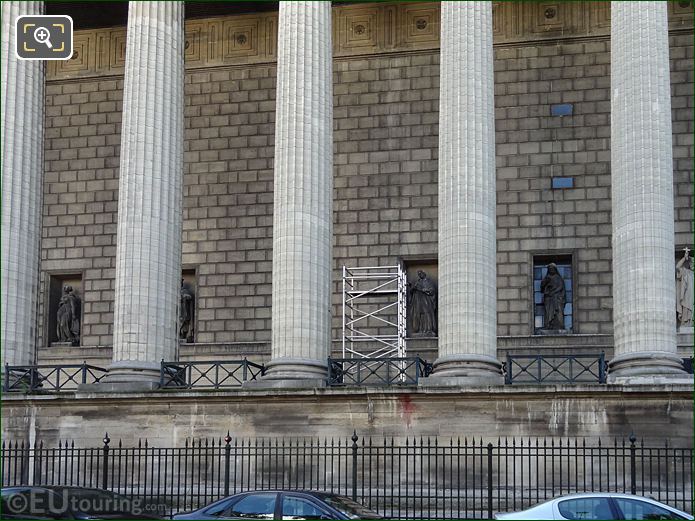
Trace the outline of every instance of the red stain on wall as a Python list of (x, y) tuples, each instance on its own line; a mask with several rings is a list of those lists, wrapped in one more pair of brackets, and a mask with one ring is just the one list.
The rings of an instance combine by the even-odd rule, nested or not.
[(412, 416), (416, 408), (414, 404), (411, 399), (411, 395), (407, 394), (399, 395), (400, 415), (404, 421), (406, 426), (409, 427), (411, 426)]

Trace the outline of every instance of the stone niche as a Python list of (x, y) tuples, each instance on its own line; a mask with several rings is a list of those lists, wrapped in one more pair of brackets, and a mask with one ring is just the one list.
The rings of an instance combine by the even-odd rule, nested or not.
[[(61, 274), (50, 274), (49, 284), (47, 326), (47, 334), (45, 337), (51, 347), (55, 347), (76, 346), (81, 344), (81, 329), (83, 313), (82, 312), (83, 306), (82, 273), (61, 273)], [(73, 334), (73, 339), (60, 338), (58, 328), (58, 315), (64, 316), (64, 311), (60, 309), (64, 293), (64, 288), (68, 286), (71, 287), (77, 312), (75, 317), (77, 321), (70, 319), (73, 325), (69, 327)], [(66, 301), (65, 306), (71, 308), (69, 313), (72, 313), (72, 307)]]
[[(408, 338), (437, 338), (438, 328), (438, 265), (436, 260), (413, 260), (404, 262), (408, 285), (407, 290), (407, 307), (406, 314), (407, 334)], [(415, 294), (422, 286), (435, 288), (435, 296), (429, 299), (422, 295), (416, 296)], [(419, 315), (423, 315), (423, 306), (431, 305), (433, 308), (434, 321), (426, 316), (416, 317), (415, 307), (419, 308)], [(418, 274), (421, 270), (426, 276), (423, 282), (419, 282), (420, 278)], [(422, 299), (418, 303), (413, 299)]]
[[(178, 333), (179, 341), (183, 343), (194, 343), (197, 329), (196, 319), (197, 303), (197, 277), (195, 268), (182, 269), (182, 284), (179, 299), (178, 307), (179, 311), (178, 316)], [(187, 310), (181, 309), (185, 306), (188, 306)]]
[[(573, 282), (574, 278), (573, 259), (571, 254), (556, 254), (552, 255), (534, 255), (533, 262), (532, 282), (533, 286), (533, 335), (554, 335), (571, 334), (575, 326), (573, 322), (574, 316), (574, 297)], [(563, 278), (564, 288), (564, 298), (562, 327), (548, 327), (545, 323), (545, 314), (544, 293), (541, 287), (544, 280), (548, 273), (548, 267), (551, 263), (556, 265), (559, 275)]]

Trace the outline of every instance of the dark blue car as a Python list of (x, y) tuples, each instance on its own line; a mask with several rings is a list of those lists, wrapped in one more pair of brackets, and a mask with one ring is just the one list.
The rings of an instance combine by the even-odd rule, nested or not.
[(346, 497), (324, 492), (301, 491), (264, 490), (262, 491), (246, 492), (225, 498), (195, 511), (177, 514), (172, 518), (176, 520), (235, 519), (298, 520), (350, 520), (383, 519), (380, 515)]

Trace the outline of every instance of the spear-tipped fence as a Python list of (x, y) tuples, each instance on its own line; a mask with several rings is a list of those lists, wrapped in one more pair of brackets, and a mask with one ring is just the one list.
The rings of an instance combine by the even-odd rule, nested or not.
[(104, 488), (167, 506), (170, 513), (194, 509), (236, 492), (260, 489), (307, 489), (329, 491), (351, 497), (391, 519), (431, 519), (490, 518), (494, 512), (519, 510), (561, 494), (589, 491), (634, 493), (651, 497), (688, 512), (693, 512), (692, 448), (637, 443), (636, 439), (589, 443), (583, 439), (499, 439), (491, 440), (460, 438), (360, 438), (355, 434), (350, 438), (268, 438), (246, 439), (233, 438), (228, 434), (222, 439), (186, 440), (182, 447), (169, 448), (154, 446), (143, 440), (127, 448), (120, 441), (113, 447), (107, 434), (100, 448), (76, 448), (73, 442), (60, 442), (56, 448), (47, 448), (41, 443), (31, 446), (23, 442), (3, 442), (1, 458), (2, 485), (69, 485)]

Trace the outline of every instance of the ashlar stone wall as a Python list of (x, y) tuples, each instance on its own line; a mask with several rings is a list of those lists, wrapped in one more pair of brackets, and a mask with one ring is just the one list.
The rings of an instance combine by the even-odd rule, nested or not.
[[(532, 264), (533, 254), (572, 253), (575, 271), (575, 333), (612, 333), (610, 161), (610, 41), (605, 35), (589, 39), (528, 42), (495, 46), (495, 111), (497, 147), (498, 335), (532, 335)], [(183, 267), (196, 269), (198, 295), (196, 341), (208, 343), (270, 341), (270, 322), (273, 153), (276, 65), (263, 63), (188, 70), (185, 79), (185, 153)], [(380, 265), (437, 259), (437, 165), (439, 81), (439, 52), (433, 49), (334, 59), (334, 338), (340, 336), (340, 267)], [(83, 287), (83, 345), (111, 345), (112, 327), (122, 76), (49, 80), (46, 91), (46, 144), (43, 225), (40, 345), (47, 343), (45, 312), (49, 275), (80, 273)], [(675, 179), (676, 245), (681, 248), (693, 241), (693, 29), (674, 31), (670, 36)], [(551, 177), (573, 177), (572, 189), (551, 189)], [(572, 116), (551, 116), (552, 105), (572, 104)]]

